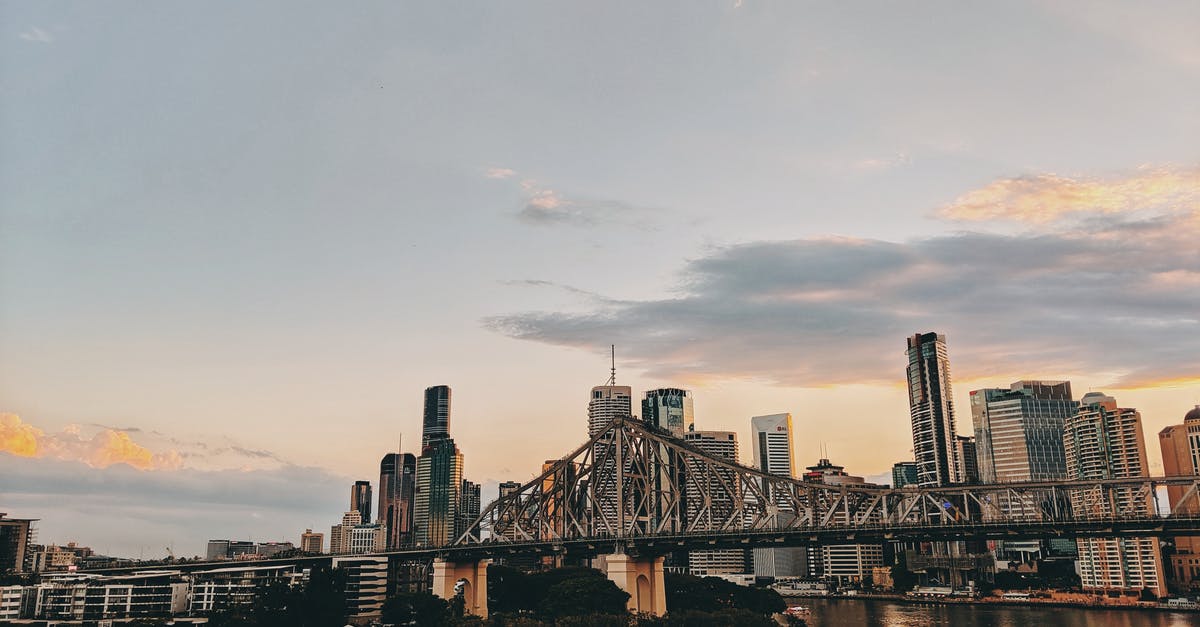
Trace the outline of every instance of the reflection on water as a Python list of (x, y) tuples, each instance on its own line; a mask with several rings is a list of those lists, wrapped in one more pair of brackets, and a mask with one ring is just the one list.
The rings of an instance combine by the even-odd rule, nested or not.
[(807, 623), (812, 627), (843, 627), (870, 625), (881, 625), (905, 627), (923, 627), (928, 625), (998, 627), (1034, 627), (1043, 625), (1061, 627), (1181, 627), (1200, 626), (1200, 614), (1151, 611), (1039, 607), (964, 605), (910, 605), (877, 600), (861, 600), (791, 599), (790, 603), (809, 607), (812, 611)]

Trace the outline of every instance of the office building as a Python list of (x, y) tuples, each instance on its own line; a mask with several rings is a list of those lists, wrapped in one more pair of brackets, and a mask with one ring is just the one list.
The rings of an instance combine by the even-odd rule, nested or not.
[[(1182, 424), (1168, 426), (1158, 433), (1163, 462), (1163, 475), (1168, 476), (1200, 475), (1200, 404), (1185, 414)], [(1200, 536), (1182, 536), (1174, 538), (1175, 551), (1169, 558), (1168, 575), (1181, 586), (1191, 588), (1200, 585)], [(1200, 513), (1200, 507), (1195, 496), (1186, 499), (1188, 490), (1187, 486), (1170, 486), (1166, 489), (1171, 512), (1195, 515)]]
[[(700, 486), (690, 481), (686, 485), (686, 512), (689, 524), (694, 520), (700, 519), (700, 524), (709, 524), (727, 517), (733, 512), (734, 498), (725, 486), (732, 485), (733, 471), (728, 471), (728, 480), (722, 481), (720, 475), (710, 478), (704, 489), (710, 496), (709, 503), (703, 503)], [(717, 550), (691, 551), (687, 556), (688, 573), (699, 576), (713, 576), (743, 574), (752, 570), (749, 551), (742, 549), (719, 549)], [(738, 464), (738, 441), (735, 432), (698, 430), (685, 433), (685, 440), (688, 445), (712, 457)]]
[(330, 539), (330, 554), (350, 554), (351, 534), (352, 529), (362, 523), (361, 514), (356, 509), (348, 512), (344, 513), (341, 524), (331, 526)]
[[(753, 451), (752, 462), (754, 468), (766, 473), (795, 478), (795, 470), (792, 455), (793, 446), (792, 417), (790, 413), (755, 416), (751, 419)], [(755, 577), (772, 578), (806, 576), (808, 571), (807, 552), (802, 548), (757, 548), (752, 551)], [(782, 526), (796, 516), (795, 512), (790, 511), (791, 505), (781, 501), (778, 523)]]
[[(1067, 419), (1064, 426), (1064, 445), (1068, 480), (1131, 478), (1148, 476), (1147, 459), (1140, 414), (1135, 408), (1118, 408), (1116, 400), (1097, 391), (1084, 396), (1075, 415)], [(1161, 598), (1167, 593), (1160, 551), (1155, 537), (1133, 537), (1129, 538), (1077, 538), (1079, 570), (1083, 588), (1093, 590), (1118, 590), (1136, 594), (1147, 587)], [(1126, 512), (1143, 509), (1149, 516), (1153, 511), (1151, 495), (1138, 495), (1139, 487), (1115, 488), (1116, 506)], [(1077, 516), (1087, 515), (1085, 496), (1074, 496), (1072, 504)]]
[(604, 430), (611, 421), (617, 418), (629, 418), (632, 414), (632, 392), (630, 386), (618, 386), (612, 383), (610, 378), (610, 384), (606, 385), (593, 387), (588, 405), (588, 438), (593, 437)]
[(370, 481), (355, 481), (351, 491), (350, 508), (351, 509), (359, 512), (363, 524), (367, 524), (371, 522), (372, 490)]
[(379, 498), (377, 521), (388, 529), (388, 537), (387, 548), (394, 549), (410, 546), (412, 542), (413, 509), (416, 480), (416, 456), (409, 453), (389, 453), (383, 457), (380, 463)]
[(979, 475), (976, 442), (973, 436), (956, 435), (954, 442), (956, 472), (960, 483), (979, 484)]
[(7, 513), (0, 513), (0, 574), (9, 573), (21, 573), (28, 572), (31, 567), (32, 548), (36, 543), (36, 519), (16, 519), (7, 517)]
[(951, 374), (945, 336), (931, 332), (907, 337), (907, 376), (910, 411), (918, 485), (925, 487), (949, 485), (959, 482), (955, 458), (955, 439), (956, 433), (954, 407), (951, 386)]
[[(1000, 388), (974, 390), (969, 393), (978, 463), (979, 478), (982, 483), (1002, 483), (1063, 480), (1067, 475), (1063, 437), (1065, 420), (1073, 416), (1078, 406), (1072, 395), (1070, 381), (1034, 381), (1024, 380), (1012, 383), (1008, 389)], [(1001, 560), (1025, 563), (1031, 563), (1057, 552), (1052, 541), (1023, 540), (995, 542), (995, 554)], [(1003, 510), (1015, 513), (1034, 506), (1018, 501), (1002, 503)]]
[(675, 437), (683, 438), (684, 434), (694, 429), (694, 415), (692, 395), (686, 390), (674, 388), (662, 388), (654, 390), (647, 391), (642, 402), (642, 414), (641, 419), (648, 424), (668, 432)]
[(902, 488), (909, 485), (917, 485), (917, 467), (915, 462), (906, 462), (895, 463), (892, 468), (892, 485), (896, 488)]
[(414, 545), (423, 547), (445, 545), (453, 540), (458, 526), (464, 465), (464, 459), (453, 440), (448, 438), (432, 439), (417, 460), (416, 484), (414, 496), (414, 516), (413, 527)]
[[(840, 544), (808, 547), (809, 575), (823, 578), (839, 586), (858, 583), (871, 574), (872, 570), (883, 565), (883, 546), (879, 544)], [(816, 465), (808, 466), (802, 478), (805, 482), (833, 485), (851, 485), (869, 487), (882, 487), (870, 484), (866, 484), (863, 477), (850, 475), (844, 471), (844, 467), (832, 464), (829, 459), (821, 458)], [(838, 512), (833, 515), (833, 522), (844, 524), (849, 523), (844, 512)]]
[(458, 524), (455, 531), (455, 538), (467, 532), (480, 515), (481, 511), (481, 486), (477, 483), (464, 479), (461, 482), (461, 498), (458, 515)]
[(332, 559), (331, 566), (343, 573), (345, 578), (346, 604), (349, 614), (358, 617), (379, 617), (382, 613), (382, 608), (386, 600), (388, 584), (388, 557), (340, 557)]
[(300, 550), (305, 553), (319, 554), (324, 552), (324, 534), (319, 532), (315, 533), (310, 529), (306, 529), (301, 536), (300, 543)]
[(424, 406), (422, 436), (422, 449), (435, 440), (449, 438), (450, 415), (451, 409), (451, 390), (449, 386), (440, 385), (427, 388), (424, 394)]

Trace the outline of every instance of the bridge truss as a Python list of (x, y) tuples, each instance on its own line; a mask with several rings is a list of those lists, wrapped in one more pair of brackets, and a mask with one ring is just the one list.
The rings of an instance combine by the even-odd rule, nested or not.
[[(613, 540), (631, 545), (677, 538), (680, 544), (760, 545), (784, 541), (791, 543), (877, 539), (923, 538), (1044, 536), (1200, 534), (1200, 477), (1108, 479), (987, 485), (959, 485), (931, 488), (823, 484), (770, 474), (713, 457), (666, 433), (635, 419), (619, 419), (516, 491), (491, 503), (449, 549), (527, 547)], [(1184, 492), (1176, 507), (1164, 516), (1160, 508), (1158, 487), (1177, 486)]]

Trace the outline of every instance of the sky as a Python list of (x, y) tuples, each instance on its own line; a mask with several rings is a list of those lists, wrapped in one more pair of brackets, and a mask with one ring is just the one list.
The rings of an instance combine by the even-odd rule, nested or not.
[(466, 475), (493, 493), (498, 481), (532, 479), (541, 466), (585, 441), (588, 389), (608, 379), (608, 346), (617, 345), (617, 381), (640, 391), (668, 385), (693, 390), (697, 429), (735, 429), (747, 444), (751, 416), (792, 412), (797, 467), (813, 464), (823, 451), (853, 474), (879, 478), (912, 453), (904, 381), (906, 336), (933, 330), (947, 335), (960, 434), (972, 433), (967, 392), (1026, 379), (1070, 379), (1076, 396), (1100, 389), (1142, 412), (1151, 470), (1162, 470), (1156, 432), (1200, 402), (1200, 6), (1193, 2), (825, 3), (731, 0), (719, 2), (155, 3), (7, 2), (0, 10), (0, 511), (40, 520), (42, 542), (77, 541), (112, 555), (202, 554), (207, 538), (290, 540), (340, 521), (354, 479), (377, 480), (381, 455), (418, 446), (423, 388), (444, 383), (453, 387), (451, 432), (466, 457)]

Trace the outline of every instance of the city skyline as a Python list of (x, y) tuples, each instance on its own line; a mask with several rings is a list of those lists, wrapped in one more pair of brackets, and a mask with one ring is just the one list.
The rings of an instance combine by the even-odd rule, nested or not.
[[(1194, 103), (1200, 99), (1200, 17), (1190, 5), (1020, 2), (998, 6), (788, 5), (747, 1), (562, 7), (524, 2), (474, 8), (365, 2), (357, 7), (206, 6), (147, 12), (134, 7), (13, 3), (0, 8), (0, 87), (8, 95), (0, 123), (0, 511), (40, 520), (43, 542), (78, 541), (108, 553), (200, 552), (211, 537), (297, 541), (301, 529), (325, 530), (345, 512), (347, 487), (379, 476), (381, 455), (421, 452), (422, 390), (439, 383), (454, 387), (454, 441), (487, 502), (502, 481), (530, 479), (542, 463), (584, 442), (587, 392), (607, 378), (614, 343), (620, 384), (638, 401), (651, 389), (688, 389), (698, 429), (736, 432), (748, 462), (750, 417), (785, 412), (794, 416), (796, 468), (827, 456), (868, 481), (887, 481), (893, 463), (913, 459), (901, 337), (926, 330), (946, 335), (953, 361), (957, 435), (968, 435), (969, 390), (1003, 388), (1018, 380), (1070, 381), (1077, 395), (1099, 390), (1140, 411), (1145, 433), (1157, 433), (1200, 402), (1200, 159)], [(1149, 471), (1162, 470), (1161, 451), (1149, 447)]]

